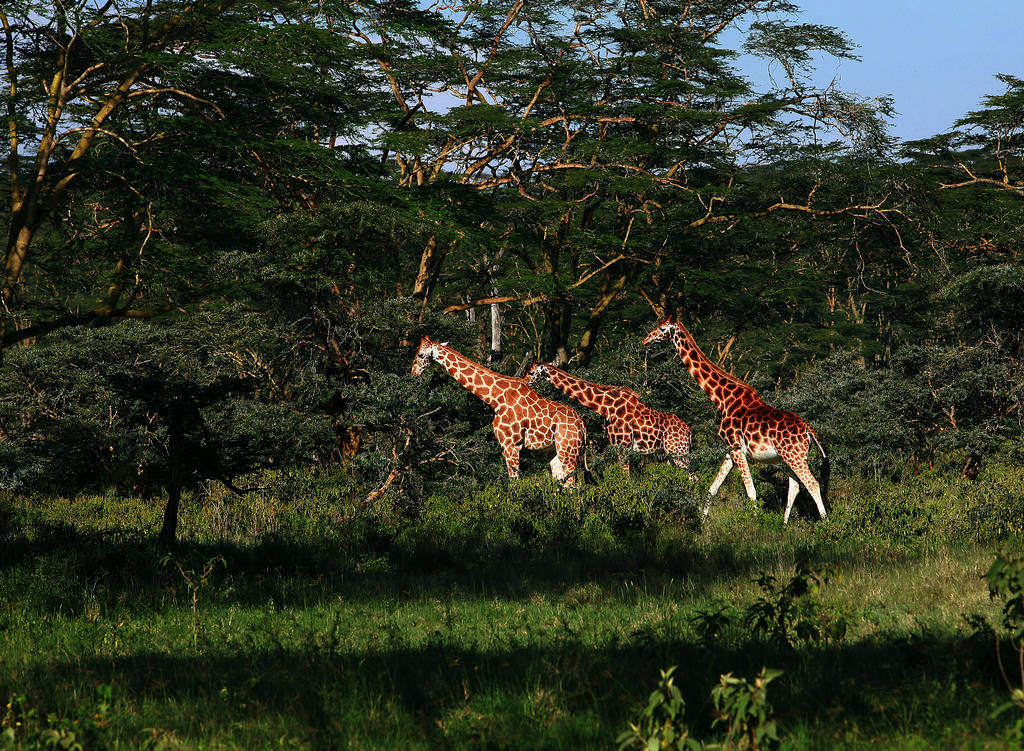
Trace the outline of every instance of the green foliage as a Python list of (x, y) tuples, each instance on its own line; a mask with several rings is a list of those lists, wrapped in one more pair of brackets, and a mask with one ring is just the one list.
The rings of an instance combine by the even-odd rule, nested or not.
[(703, 743), (694, 738), (684, 721), (685, 703), (682, 693), (675, 683), (675, 666), (661, 671), (660, 682), (627, 730), (618, 736), (619, 751), (636, 748), (652, 751), (700, 751), (704, 749), (766, 750), (776, 747), (779, 741), (778, 730), (771, 706), (767, 701), (767, 684), (782, 674), (782, 671), (762, 668), (760, 674), (751, 682), (728, 673), (720, 676), (718, 684), (710, 691), (715, 714), (714, 725), (725, 724), (726, 734), (721, 743)]
[(939, 299), (954, 308), (955, 312), (950, 323), (955, 329), (976, 339), (987, 340), (1004, 345), (1012, 358), (1020, 355), (1022, 342), (1021, 333), (1024, 329), (1024, 271), (1017, 265), (999, 264), (981, 266), (966, 272), (952, 280), (939, 294)]
[(208, 559), (201, 568), (185, 568), (182, 563), (169, 554), (161, 561), (164, 566), (174, 564), (187, 586), (191, 602), (192, 614), (193, 648), (197, 648), (199, 635), (201, 616), (199, 606), (200, 596), (211, 581), (211, 577), (218, 567), (226, 567), (226, 563), (223, 557), (219, 556)]
[(1000, 472), (992, 472), (982, 480), (959, 488), (954, 491), (963, 504), (962, 511), (951, 520), (951, 539), (962, 537), (978, 541), (1024, 539), (1024, 509), (1019, 501), (1019, 487), (1012, 478), (1015, 473), (1004, 470)]
[(425, 500), (420, 519), (425, 531), (417, 534), (422, 555), (462, 558), (473, 548), (496, 551), (525, 550), (537, 552), (578, 548), (600, 555), (632, 539), (646, 547), (655, 545), (666, 520), (672, 519), (686, 525), (690, 534), (699, 528), (699, 491), (691, 488), (684, 472), (674, 467), (652, 467), (637, 478), (636, 472), (627, 482), (618, 466), (611, 466), (599, 483), (565, 490), (548, 476), (523, 478), (509, 482), (464, 487), (456, 493), (435, 493)]
[(819, 598), (821, 589), (827, 581), (827, 573), (811, 567), (804, 561), (797, 563), (794, 575), (782, 586), (773, 574), (762, 572), (756, 581), (762, 593), (744, 612), (744, 622), (758, 638), (767, 638), (781, 647), (789, 648), (800, 642), (817, 642), (822, 636), (822, 611)]
[[(223, 487), (184, 495), (174, 559), (192, 579), (219, 558), (197, 596), (162, 546), (148, 540), (155, 513), (144, 500), (113, 493), (72, 497), (0, 495), (0, 696), (22, 695), (42, 731), (49, 716), (73, 720), (97, 714), (97, 687), (110, 684), (113, 699), (95, 747), (137, 746), (250, 748), (276, 744), (402, 748), (466, 747), (488, 743), (516, 749), (606, 747), (639, 718), (662, 665), (677, 665), (674, 683), (686, 705), (680, 721), (705, 744), (722, 743), (728, 724), (714, 726), (709, 691), (726, 672), (754, 683), (768, 652), (785, 677), (769, 686), (779, 737), (793, 747), (845, 745), (911, 749), (936, 746), (952, 736), (978, 746), (1002, 744), (1007, 722), (989, 715), (1004, 698), (990, 644), (963, 630), (962, 614), (974, 610), (996, 622), (1002, 601), (990, 602), (981, 579), (963, 574), (991, 564), (991, 536), (978, 543), (950, 527), (978, 483), (950, 482), (936, 471), (913, 483), (872, 482), (881, 493), (909, 489), (935, 506), (927, 546), (846, 521), (845, 512), (860, 501), (865, 481), (839, 476), (830, 523), (782, 526), (776, 513), (753, 516), (724, 508), (697, 534), (680, 527), (678, 515), (653, 516), (637, 528), (615, 533), (609, 519), (585, 509), (580, 523), (574, 494), (526, 487), (484, 497), (486, 484), (434, 493), (424, 511), (411, 514), (390, 494), (364, 504), (366, 487), (346, 473), (291, 470), (247, 479), (262, 489), (234, 499)], [(780, 590), (799, 559), (824, 561), (833, 575), (820, 591), (822, 640), (839, 612), (848, 623), (845, 639), (829, 638), (827, 648), (774, 649), (743, 623), (743, 612), (765, 594), (752, 579), (758, 570), (775, 571)], [(699, 615), (731, 607), (717, 637), (703, 642)], [(1020, 487), (1020, 467), (998, 467), (1001, 494)], [(507, 519), (518, 505), (531, 504), (539, 520)], [(542, 465), (522, 482), (551, 483)], [(588, 519), (604, 536), (584, 535)]]
[(983, 345), (969, 347), (913, 346), (899, 348), (887, 369), (868, 368), (854, 353), (838, 353), (808, 369), (796, 386), (783, 393), (775, 402), (808, 418), (840, 465), (849, 464), (868, 474), (900, 476), (900, 465), (908, 461), (932, 462), (937, 455), (958, 452), (974, 453), (980, 460), (997, 452), (1016, 431), (1020, 418), (1013, 395), (1020, 389), (1020, 372), (999, 348)]
[(649, 751), (698, 751), (704, 746), (690, 736), (690, 732), (683, 720), (685, 702), (673, 676), (676, 666), (661, 671), (661, 677), (657, 687), (651, 694), (646, 705), (640, 712), (635, 722), (631, 722), (628, 730), (619, 735), (618, 740), (620, 751), (627, 749), (645, 749)]
[(996, 558), (985, 575), (991, 598), (1002, 600), (1002, 629), (1016, 655), (1016, 675), (1007, 672), (1000, 647), (999, 632), (996, 632), (996, 654), (1002, 679), (1010, 693), (1010, 699), (999, 708), (995, 714), (1015, 709), (1019, 714), (1013, 730), (1017, 744), (1024, 741), (1024, 558), (1006, 553), (1000, 553)]
[[(1024, 532), (1024, 510), (1019, 501), (1019, 483), (1023, 473), (1018, 468), (993, 461), (980, 478), (973, 481), (962, 478), (952, 479), (944, 468), (915, 474), (904, 473), (895, 480), (883, 478), (868, 480), (858, 477), (833, 485), (832, 498), (834, 513), (830, 513), (830, 528), (820, 533), (834, 539), (886, 539), (910, 549), (926, 551), (942, 544), (953, 544), (960, 540), (968, 540), (983, 544), (998, 541), (1019, 540)], [(963, 460), (962, 455), (955, 455), (949, 459), (952, 466), (959, 468)]]
[(1002, 626), (1016, 646), (1020, 647), (1024, 646), (1024, 558), (1001, 552), (996, 558), (985, 575), (991, 597), (1002, 600)]
[(735, 622), (735, 613), (729, 605), (721, 605), (713, 610), (702, 611), (693, 616), (692, 623), (697, 633), (698, 644), (708, 648), (718, 642), (723, 631)]
[[(11, 442), (17, 447), (6, 470), (8, 478), (30, 475), (51, 488), (69, 489), (108, 484), (149, 493), (167, 483), (172, 462), (181, 461), (184, 485), (193, 486), (209, 478), (226, 481), (259, 468), (309, 462), (327, 439), (326, 425), (303, 404), (286, 398), (275, 378), (287, 365), (261, 318), (230, 309), (201, 313), (186, 321), (164, 326), (130, 323), (113, 328), (71, 330), (50, 338), (45, 344), (16, 351), (6, 359), (0, 405)], [(177, 430), (184, 445), (172, 446)]]
[(737, 678), (729, 674), (721, 676), (719, 685), (711, 690), (715, 714), (715, 725), (724, 724), (727, 732), (722, 747), (729, 749), (747, 749), (751, 750), (776, 748), (779, 741), (778, 730), (771, 706), (767, 701), (767, 685), (780, 675), (783, 671), (764, 668), (751, 682), (744, 678)]
[(50, 713), (43, 719), (37, 709), (31, 706), (27, 697), (18, 693), (12, 693), (6, 704), (4, 715), (0, 722), (0, 748), (24, 751), (86, 751), (86, 749), (106, 747), (109, 736), (108, 727), (113, 706), (112, 702), (113, 688), (108, 684), (101, 684), (95, 688), (95, 696), (90, 700), (85, 700), (68, 715), (60, 716)]

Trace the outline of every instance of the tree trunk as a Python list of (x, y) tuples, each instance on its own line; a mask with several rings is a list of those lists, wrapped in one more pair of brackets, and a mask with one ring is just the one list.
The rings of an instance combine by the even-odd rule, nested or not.
[(544, 315), (545, 323), (544, 327), (542, 355), (544, 360), (553, 362), (557, 366), (563, 365), (569, 361), (569, 338), (571, 330), (572, 312), (571, 304), (562, 300), (552, 300), (544, 305)]
[[(501, 361), (502, 353), (502, 331), (503, 317), (499, 303), (491, 303), (490, 308), (490, 329), (491, 327), (489, 362), (493, 365)], [(489, 267), (489, 271), (492, 275), (500, 269), (496, 260), (501, 258), (505, 251), (504, 245), (498, 251), (495, 264)], [(497, 298), (499, 289), (495, 286), (491, 286), (491, 295)]]
[(426, 307), (430, 294), (433, 289), (447, 253), (451, 244), (439, 242), (436, 237), (431, 237), (421, 253), (418, 273), (410, 296), (419, 301)]
[(500, 305), (496, 303), (492, 303), (490, 307), (490, 324), (491, 328), (489, 360), (490, 364), (494, 365), (500, 362), (502, 355), (502, 329), (503, 317), (500, 309)]
[(578, 352), (581, 365), (586, 365), (590, 363), (598, 331), (603, 321), (605, 311), (609, 306), (619, 295), (632, 274), (632, 269), (614, 279), (607, 275), (603, 278), (601, 288), (591, 308), (590, 314), (580, 341)]
[(168, 499), (164, 512), (163, 523), (159, 538), (163, 543), (171, 544), (175, 542), (181, 493), (183, 483), (182, 452), (182, 444), (184, 437), (184, 427), (182, 415), (173, 412), (169, 418), (168, 457), (168, 475), (166, 484)]

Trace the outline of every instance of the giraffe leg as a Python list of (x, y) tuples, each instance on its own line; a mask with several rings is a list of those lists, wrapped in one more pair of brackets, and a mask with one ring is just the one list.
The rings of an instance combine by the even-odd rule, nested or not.
[(808, 467), (805, 452), (803, 456), (799, 455), (783, 455), (783, 459), (807, 490), (816, 504), (821, 519), (828, 518), (824, 507), (819, 484), (810, 471)]
[(507, 427), (495, 421), (492, 425), (494, 433), (502, 449), (503, 456), (506, 464), (508, 474), (511, 479), (515, 479), (519, 477), (519, 464), (520, 442), (514, 432)]
[(511, 445), (503, 445), (503, 453), (509, 477), (516, 480), (519, 476), (519, 447), (513, 444)]
[(739, 470), (742, 478), (748, 499), (755, 501), (757, 497), (755, 488), (753, 482), (750, 468), (742, 449), (738, 448), (733, 450), (733, 459)]
[(784, 513), (784, 524), (788, 524), (788, 520), (790, 516), (794, 503), (796, 497), (799, 491), (799, 483), (795, 476), (790, 475), (786, 507)]
[(573, 487), (575, 483), (575, 469), (583, 441), (578, 429), (571, 425), (561, 424), (555, 431), (555, 445), (556, 455), (550, 464), (553, 476), (558, 481), (565, 487)]
[(821, 519), (827, 518), (827, 515), (822, 498), (819, 484), (808, 469), (806, 477), (801, 478), (803, 483), (814, 500)]
[(734, 465), (734, 462), (730, 452), (725, 459), (721, 466), (718, 474), (709, 489), (709, 493), (704, 510), (704, 517), (708, 516), (712, 500)]

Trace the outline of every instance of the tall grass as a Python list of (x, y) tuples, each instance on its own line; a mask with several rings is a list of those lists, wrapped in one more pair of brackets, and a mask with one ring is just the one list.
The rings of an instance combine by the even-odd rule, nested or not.
[[(672, 467), (650, 467), (628, 482), (611, 467), (600, 484), (567, 494), (539, 475), (510, 485), (452, 488), (414, 504), (398, 496), (364, 506), (362, 492), (342, 477), (277, 476), (262, 491), (240, 498), (212, 491), (190, 498), (181, 512), (182, 541), (170, 550), (153, 542), (161, 511), (152, 502), (112, 495), (73, 498), (6, 497), (0, 506), (0, 698), (5, 702), (0, 741), (6, 747), (33, 748), (72, 738), (87, 748), (465, 748), (610, 748), (657, 683), (660, 670), (674, 665), (694, 736), (713, 739), (710, 691), (726, 671), (751, 678), (765, 666), (785, 671), (769, 687), (785, 748), (1010, 748), (1009, 718), (991, 716), (1004, 698), (992, 640), (968, 626), (965, 615), (996, 616), (982, 577), (999, 545), (1017, 545), (1022, 527), (1021, 472), (1004, 468), (972, 485), (931, 474), (898, 483), (835, 478), (829, 520), (817, 522), (812, 508), (786, 528), (781, 523), (782, 482), (759, 476), (763, 501), (754, 509), (731, 484), (702, 527), (698, 511), (703, 489)], [(786, 582), (802, 560), (829, 572), (813, 611), (822, 637), (781, 644), (755, 632), (743, 616), (764, 593), (755, 580), (764, 572)], [(703, 627), (716, 612), (723, 624), (711, 637)]]

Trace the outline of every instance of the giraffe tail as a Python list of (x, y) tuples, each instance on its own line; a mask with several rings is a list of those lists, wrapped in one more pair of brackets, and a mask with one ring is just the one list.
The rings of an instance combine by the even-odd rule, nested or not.
[(583, 444), (581, 448), (581, 454), (583, 462), (583, 476), (585, 484), (593, 485), (597, 484), (589, 466), (587, 449), (589, 436), (585, 429), (584, 431), (583, 436)]
[(813, 429), (809, 429), (809, 433), (820, 451), (822, 457), (822, 461), (819, 484), (823, 503), (828, 510), (829, 505), (827, 501), (831, 470), (830, 464), (830, 460), (823, 447), (818, 437)]

